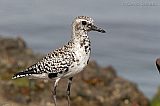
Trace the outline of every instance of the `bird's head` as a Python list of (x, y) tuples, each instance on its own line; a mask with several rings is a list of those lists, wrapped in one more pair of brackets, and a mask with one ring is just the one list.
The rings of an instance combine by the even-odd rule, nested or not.
[(78, 18), (77, 16), (73, 22), (73, 26), (72, 24), (73, 30), (73, 31), (78, 32), (85, 32), (86, 33), (92, 31), (97, 31), (103, 33), (107, 32), (101, 28), (100, 28), (95, 25), (94, 26), (94, 22), (93, 19), (87, 16), (78, 16)]

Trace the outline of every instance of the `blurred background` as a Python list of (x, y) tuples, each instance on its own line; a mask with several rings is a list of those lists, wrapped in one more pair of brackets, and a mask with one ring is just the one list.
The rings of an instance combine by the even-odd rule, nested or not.
[(100, 66), (104, 67), (110, 65), (114, 67), (118, 74), (120, 76), (137, 84), (138, 84), (138, 89), (143, 92), (146, 97), (150, 99), (155, 95), (160, 84), (160, 76), (155, 66), (155, 62), (156, 58), (160, 57), (160, 16), (159, 12), (160, 8), (160, 0), (98, 0), (83, 0), (75, 1), (67, 0), (68, 1), (57, 0), (59, 1), (51, 0), (0, 0), (0, 34), (4, 37), (10, 37), (14, 38), (18, 36), (22, 37), (26, 42), (28, 47), (33, 49), (34, 53), (40, 53), (45, 54), (61, 46), (67, 42), (70, 38), (71, 32), (71, 24), (73, 20), (76, 16), (82, 15), (86, 15), (92, 17), (97, 25), (101, 27), (108, 32), (104, 35), (94, 32), (89, 33), (92, 44), (92, 49), (91, 60), (95, 60)]

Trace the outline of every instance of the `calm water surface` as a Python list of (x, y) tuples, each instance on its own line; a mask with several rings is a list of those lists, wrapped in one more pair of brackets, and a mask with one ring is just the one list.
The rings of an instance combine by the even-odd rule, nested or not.
[[(89, 33), (92, 43), (92, 59), (98, 61), (99, 64), (103, 66), (111, 65), (115, 67), (119, 75), (134, 82), (138, 84), (139, 88), (144, 92), (144, 94), (150, 98), (156, 93), (157, 88), (160, 84), (160, 76), (157, 71), (154, 63), (156, 58), (160, 56), (160, 16), (159, 12), (160, 6), (159, 7), (160, 2), (156, 0), (151, 1), (157, 5), (153, 6), (152, 5), (144, 6), (145, 5), (135, 6), (137, 5), (131, 6), (125, 4), (127, 3), (132, 3), (132, 0), (123, 0), (119, 1), (111, 0), (99, 0), (98, 2), (95, 0), (82, 0), (78, 2), (64, 1), (60, 0), (55, 2), (54, 0), (34, 0), (30, 1), (22, 0), (16, 0), (12, 1), (8, 0), (0, 0), (0, 34), (4, 36), (8, 36), (12, 37), (21, 36), (25, 39), (29, 47), (34, 49), (37, 52), (41, 52), (46, 53), (66, 43), (70, 39), (71, 29), (71, 23), (75, 16), (82, 15), (86, 15), (90, 16), (94, 18), (96, 24), (107, 30), (107, 33), (105, 34), (94, 32)], [(142, 3), (149, 2), (150, 1), (142, 0)], [(138, 0), (134, 0), (135, 2), (139, 2)]]

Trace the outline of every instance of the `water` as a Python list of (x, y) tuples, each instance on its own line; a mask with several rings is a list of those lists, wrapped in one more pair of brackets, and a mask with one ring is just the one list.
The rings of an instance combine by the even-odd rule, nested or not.
[[(22, 0), (16, 0), (12, 1), (8, 0), (0, 0), (0, 34), (6, 36), (14, 37), (18, 36), (22, 36), (27, 42), (29, 47), (34, 49), (34, 51), (46, 53), (66, 43), (70, 38), (71, 30), (70, 26), (72, 21), (75, 16), (81, 15), (85, 15), (90, 16), (94, 18), (96, 24), (107, 30), (107, 34), (102, 34), (95, 32), (89, 33), (92, 43), (92, 59), (98, 61), (99, 64), (103, 66), (111, 65), (115, 67), (119, 75), (134, 82), (138, 84), (138, 86), (144, 93), (144, 94), (150, 98), (157, 92), (157, 88), (160, 84), (160, 77), (154, 63), (156, 58), (160, 56), (160, 41), (160, 16), (159, 12), (160, 6), (160, 2), (157, 0), (140, 0), (122, 0), (118, 1), (114, 0), (98, 0), (100, 1), (92, 0), (83, 0), (71, 2), (71, 0), (66, 1), (58, 0), (60, 1), (48, 0), (34, 0), (30, 1)], [(151, 4), (151, 2), (157, 5), (145, 5), (146, 3)], [(128, 5), (130, 4), (134, 6)]]

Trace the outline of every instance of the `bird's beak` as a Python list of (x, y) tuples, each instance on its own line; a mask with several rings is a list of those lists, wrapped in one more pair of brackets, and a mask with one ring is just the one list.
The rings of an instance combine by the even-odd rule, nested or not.
[(98, 27), (94, 25), (92, 25), (91, 28), (91, 30), (96, 31), (103, 33), (106, 33), (106, 31), (101, 28)]

